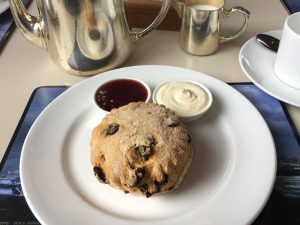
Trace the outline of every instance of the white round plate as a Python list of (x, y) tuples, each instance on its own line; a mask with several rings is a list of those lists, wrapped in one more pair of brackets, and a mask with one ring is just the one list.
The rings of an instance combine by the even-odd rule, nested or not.
[[(42, 224), (90, 224), (106, 225), (115, 224), (121, 225), (144, 224), (153, 225), (212, 224), (216, 225), (221, 224), (239, 225), (250, 223), (258, 214), (265, 204), (272, 189), (275, 176), (276, 160), (275, 148), (271, 134), (265, 122), (254, 106), (237, 91), (228, 85), (214, 78), (199, 72), (181, 68), (162, 66), (138, 66), (113, 70), (90, 78), (72, 87), (57, 98), (44, 110), (35, 122), (29, 132), (24, 144), (21, 156), (20, 173), (23, 190), (27, 201), (34, 214)], [(99, 183), (93, 174), (93, 170), (90, 161), (90, 154), (89, 143), (92, 129), (97, 125), (104, 116), (104, 112), (95, 106), (93, 99), (94, 92), (102, 83), (111, 79), (128, 77), (140, 79), (147, 83), (153, 89), (158, 85), (174, 79), (187, 79), (202, 83), (211, 90), (214, 97), (214, 103), (209, 112), (199, 120), (188, 125), (194, 148), (194, 157), (190, 168), (178, 189), (170, 193), (154, 196), (147, 198), (130, 194), (126, 194), (107, 185)]]
[(9, 4), (8, 0), (0, 0), (0, 14), (7, 10), (9, 8)]
[[(243, 46), (240, 51), (239, 58), (240, 65), (243, 71), (248, 78), (261, 89), (270, 95), (282, 101), (295, 106), (300, 107), (300, 89), (296, 89), (288, 85), (280, 80), (276, 75), (273, 68), (274, 63), (276, 55), (277, 54), (263, 46), (257, 42), (256, 37), (252, 37), (251, 39), (246, 42)], [(266, 34), (269, 34), (280, 39), (281, 37), (281, 30), (266, 32)]]

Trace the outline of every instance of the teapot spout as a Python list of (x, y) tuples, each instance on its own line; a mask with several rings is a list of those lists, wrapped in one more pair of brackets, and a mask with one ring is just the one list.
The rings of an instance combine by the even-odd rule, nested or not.
[(171, 4), (176, 11), (179, 17), (182, 18), (182, 16), (184, 5), (183, 0), (172, 0), (171, 3)]
[(16, 24), (23, 36), (36, 46), (46, 49), (47, 48), (46, 43), (44, 36), (45, 32), (44, 31), (43, 20), (39, 17), (32, 16), (32, 15), (28, 13), (21, 0), (9, 0), (10, 8)]

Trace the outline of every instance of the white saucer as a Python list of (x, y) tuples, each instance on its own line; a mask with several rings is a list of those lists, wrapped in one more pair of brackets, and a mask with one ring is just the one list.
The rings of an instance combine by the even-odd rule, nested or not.
[[(279, 79), (276, 75), (273, 69), (273, 66), (276, 55), (277, 54), (263, 46), (257, 42), (256, 37), (251, 37), (242, 47), (240, 51), (239, 58), (240, 65), (243, 71), (251, 81), (264, 91), (270, 95), (282, 101), (298, 107), (300, 107), (300, 90), (292, 87), (286, 84)], [(281, 37), (281, 30), (277, 30), (275, 31), (265, 32), (271, 35), (280, 39)]]

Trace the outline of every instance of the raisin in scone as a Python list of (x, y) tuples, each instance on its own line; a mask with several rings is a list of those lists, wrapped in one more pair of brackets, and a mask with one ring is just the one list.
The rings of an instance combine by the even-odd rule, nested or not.
[(174, 112), (162, 105), (151, 103), (138, 102), (129, 104), (113, 110), (105, 116), (101, 123), (93, 130), (91, 141), (91, 161), (94, 168), (95, 175), (101, 182), (109, 184), (113, 187), (123, 190), (126, 193), (130, 192), (143, 194), (147, 197), (157, 193), (169, 192), (178, 186), (190, 165), (193, 153), (190, 137), (184, 124), (176, 117)]

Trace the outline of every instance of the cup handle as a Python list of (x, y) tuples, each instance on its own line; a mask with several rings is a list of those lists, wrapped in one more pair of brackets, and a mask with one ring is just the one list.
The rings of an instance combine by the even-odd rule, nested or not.
[[(162, 6), (157, 16), (151, 24), (143, 30), (139, 32), (135, 32), (131, 30), (129, 30), (130, 36), (134, 39), (132, 40), (137, 41), (141, 38), (145, 36), (158, 27), (167, 14), (171, 4), (170, 0), (163, 0), (162, 2)], [(128, 27), (128, 24), (127, 25)]]
[(248, 10), (242, 7), (236, 6), (237, 7), (233, 7), (229, 10), (223, 9), (222, 13), (224, 18), (231, 16), (232, 13), (237, 12), (241, 13), (244, 17), (244, 22), (240, 30), (234, 34), (230, 36), (221, 35), (220, 38), (220, 42), (223, 43), (234, 39), (238, 37), (245, 31), (248, 24), (250, 13)]

